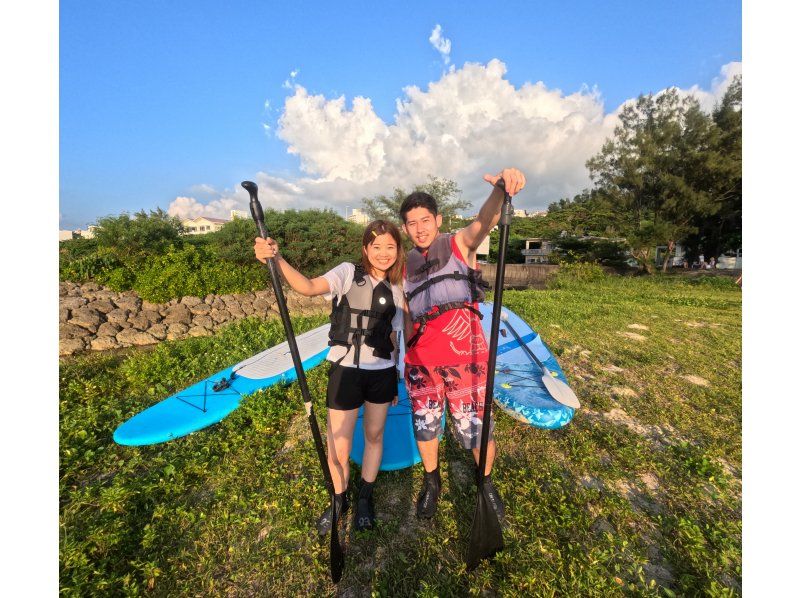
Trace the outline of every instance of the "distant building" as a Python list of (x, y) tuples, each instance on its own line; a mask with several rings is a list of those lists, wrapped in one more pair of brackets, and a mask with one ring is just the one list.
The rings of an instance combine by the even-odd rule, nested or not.
[(367, 225), (370, 221), (370, 217), (361, 210), (355, 207), (347, 218), (348, 221), (353, 222), (357, 224), (363, 225)]
[(247, 219), (251, 218), (251, 214), (249, 212), (242, 210), (238, 210), (232, 209), (230, 212), (231, 221), (232, 220), (239, 218)]
[(553, 251), (553, 245), (549, 240), (542, 238), (528, 238), (525, 242), (525, 248), (521, 252), (525, 259), (525, 264), (548, 264), (550, 261), (550, 256)]
[(97, 227), (94, 225), (89, 225), (86, 230), (79, 229), (73, 230), (59, 230), (59, 241), (69, 240), (79, 238), (90, 239), (94, 237), (94, 232)]
[(230, 221), (223, 219), (201, 216), (196, 218), (182, 220), (181, 224), (182, 224), (188, 234), (206, 234), (211, 232), (215, 232), (221, 229), (223, 225)]

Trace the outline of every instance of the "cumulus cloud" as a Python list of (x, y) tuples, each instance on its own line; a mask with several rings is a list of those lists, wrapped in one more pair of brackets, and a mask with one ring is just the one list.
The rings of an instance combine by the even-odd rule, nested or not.
[[(612, 134), (620, 107), (609, 113), (604, 111), (602, 97), (598, 89), (585, 87), (571, 94), (548, 87), (542, 81), (515, 86), (505, 79), (506, 65), (497, 59), (485, 64), (466, 63), (461, 69), (452, 69), (423, 89), (413, 86), (404, 89), (391, 122), (384, 122), (375, 112), (369, 98), (356, 97), (349, 104), (344, 96), (330, 98), (309, 93), (302, 85), (295, 84), (277, 124), (276, 135), (287, 144), (287, 151), (300, 159), (301, 177), (283, 178), (260, 173), (256, 179), (266, 204), (279, 209), (316, 207), (329, 208), (342, 212), (345, 206), (358, 207), (362, 198), (426, 182), (429, 174), (456, 180), (475, 211), (491, 190), (481, 177), (486, 173), (496, 173), (504, 166), (515, 166), (524, 171), (529, 181), (525, 191), (515, 199), (515, 208), (544, 209), (550, 203), (564, 197), (571, 197), (590, 184), (584, 162), (600, 150), (604, 140)], [(207, 205), (188, 197), (177, 198), (169, 208), (183, 214), (227, 216), (231, 207), (246, 210), (248, 197), (241, 189), (223, 192)], [(695, 86), (681, 93), (693, 93), (707, 110), (721, 98), (734, 76), (741, 72), (741, 62), (726, 65), (707, 91)]]
[(722, 67), (720, 73), (712, 82), (711, 89), (707, 91), (702, 89), (697, 85), (692, 86), (689, 90), (680, 90), (683, 94), (692, 95), (698, 100), (702, 109), (707, 112), (712, 111), (716, 103), (720, 101), (736, 75), (742, 75), (742, 62), (733, 62), (727, 64)]
[(429, 41), (431, 44), (440, 54), (445, 65), (449, 64), (450, 60), (451, 44), (451, 40), (444, 37), (442, 33), (442, 29), (440, 24), (437, 24), (430, 34)]
[[(218, 198), (206, 203), (199, 201), (196, 197), (184, 196), (177, 197), (169, 206), (167, 211), (169, 215), (187, 219), (203, 216), (229, 219), (231, 210), (249, 210), (249, 195), (238, 183), (235, 188), (222, 191), (214, 191)], [(325, 208), (332, 207), (322, 199), (306, 198), (303, 187), (279, 177), (270, 176), (263, 172), (257, 174), (254, 181), (259, 186), (259, 197), (264, 208), (273, 208), (279, 210), (314, 207)]]
[(344, 97), (332, 99), (310, 94), (300, 85), (287, 101), (279, 123), (278, 136), (288, 143), (290, 153), (298, 155), (303, 170), (315, 183), (315, 188), (325, 181), (340, 190), (354, 183), (369, 184), (380, 180), (384, 191), (425, 181), (428, 174), (451, 178), (459, 182), (470, 200), (477, 204), (490, 190), (481, 180), (484, 173), (494, 173), (504, 166), (514, 165), (526, 171), (536, 184), (524, 202), (545, 207), (550, 201), (579, 190), (589, 182), (583, 162), (600, 148), (604, 139), (613, 129), (614, 119), (604, 115), (601, 97), (596, 90), (584, 89), (570, 95), (540, 83), (527, 83), (517, 89), (504, 78), (507, 67), (497, 59), (485, 65), (468, 63), (462, 69), (453, 69), (425, 90), (412, 86), (405, 89), (403, 98), (397, 101), (394, 123), (385, 123), (375, 113), (369, 99), (356, 97), (348, 109)]

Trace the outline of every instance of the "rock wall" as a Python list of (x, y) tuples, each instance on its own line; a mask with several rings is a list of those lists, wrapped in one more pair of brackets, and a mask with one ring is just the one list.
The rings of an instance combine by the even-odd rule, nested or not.
[[(133, 291), (115, 292), (91, 282), (82, 284), (62, 282), (59, 287), (59, 351), (61, 356), (92, 350), (104, 350), (154, 344), (164, 340), (210, 335), (221, 326), (238, 319), (253, 315), (270, 318), (279, 316), (276, 299), (271, 291), (198, 297), (183, 297), (161, 305), (144, 301)], [(287, 289), (285, 293), (287, 305), (292, 315), (308, 315), (329, 312), (330, 303), (320, 297), (308, 298)]]

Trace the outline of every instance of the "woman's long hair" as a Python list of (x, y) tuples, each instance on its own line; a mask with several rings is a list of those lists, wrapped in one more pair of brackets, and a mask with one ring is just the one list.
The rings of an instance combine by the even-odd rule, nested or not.
[(388, 281), (393, 284), (400, 284), (402, 281), (403, 271), (406, 257), (399, 228), (394, 224), (388, 221), (382, 220), (375, 220), (368, 224), (365, 229), (362, 239), (362, 265), (366, 272), (371, 272), (372, 268), (365, 251), (368, 245), (372, 244), (377, 237), (384, 234), (389, 234), (394, 240), (397, 246), (397, 261), (387, 270), (386, 275)]

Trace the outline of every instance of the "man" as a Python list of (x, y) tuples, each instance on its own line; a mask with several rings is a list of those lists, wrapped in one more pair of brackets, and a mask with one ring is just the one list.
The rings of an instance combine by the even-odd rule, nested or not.
[[(442, 221), (434, 198), (427, 193), (417, 192), (410, 194), (401, 205), (400, 212), (404, 230), (416, 247), (409, 253), (403, 282), (406, 299), (406, 337), (408, 345), (405, 360), (405, 383), (412, 402), (415, 437), (425, 470), (423, 487), (419, 494), (416, 507), (418, 518), (431, 518), (435, 514), (441, 487), (438, 453), (442, 416), (446, 398), (456, 437), (463, 448), (472, 450), (476, 463), (479, 458), (489, 347), (482, 329), (477, 303), (483, 300), (485, 284), (477, 267), (476, 250), (498, 222), (504, 197), (503, 190), (494, 186), (500, 178), (504, 179), (506, 191), (513, 196), (525, 186), (525, 177), (518, 169), (508, 168), (496, 176), (485, 175), (483, 179), (494, 187), (474, 222), (454, 234), (439, 233)], [(494, 423), (492, 419), (488, 444), (485, 486), (499, 518), (504, 516), (504, 505), (490, 478), (496, 447), (491, 434)]]

